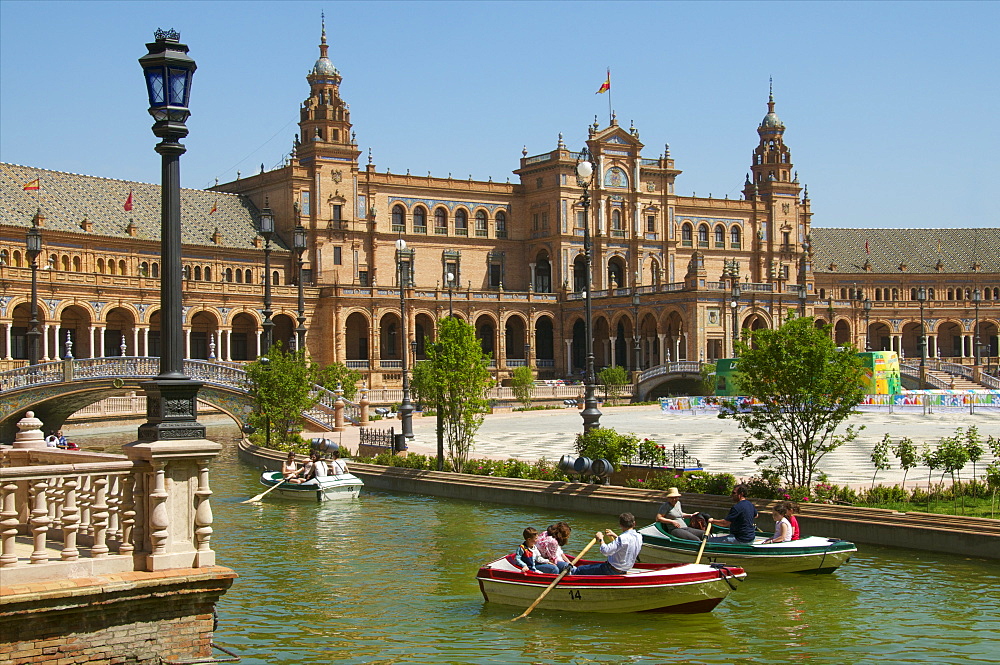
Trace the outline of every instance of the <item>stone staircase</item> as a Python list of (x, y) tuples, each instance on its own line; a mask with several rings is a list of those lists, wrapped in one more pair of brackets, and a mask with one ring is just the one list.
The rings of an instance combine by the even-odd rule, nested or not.
[(930, 377), (934, 377), (941, 381), (951, 389), (956, 390), (961, 390), (982, 389), (989, 387), (959, 375), (952, 374), (942, 370), (933, 370), (927, 367), (926, 374)]

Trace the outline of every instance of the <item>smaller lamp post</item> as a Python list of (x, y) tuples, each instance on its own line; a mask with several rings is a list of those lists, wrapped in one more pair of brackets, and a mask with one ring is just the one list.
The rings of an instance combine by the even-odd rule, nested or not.
[(737, 343), (739, 340), (738, 315), (738, 310), (739, 300), (741, 296), (741, 289), (738, 281), (733, 280), (731, 291), (731, 299), (730, 304), (732, 316), (733, 357), (737, 357)]
[(633, 289), (632, 302), (634, 318), (634, 335), (633, 333), (635, 362), (634, 369), (637, 371), (641, 370), (641, 340), (639, 324), (639, 317), (638, 312), (640, 301), (640, 296), (638, 290), (638, 285)]
[(577, 165), (578, 180), (582, 188), (581, 205), (583, 209), (584, 226), (585, 286), (585, 330), (586, 356), (584, 409), (581, 413), (584, 433), (599, 427), (601, 414), (598, 408), (595, 391), (596, 379), (593, 345), (592, 278), (592, 246), (589, 229), (589, 212), (590, 202), (589, 187), (594, 171), (594, 166), (586, 146), (581, 153), (581, 158)]
[(273, 314), (271, 298), (272, 294), (271, 287), (270, 261), (271, 247), (271, 240), (275, 231), (274, 217), (266, 197), (265, 205), (260, 214), (260, 233), (264, 240), (264, 295), (263, 302), (264, 308), (262, 312), (264, 319), (262, 324), (263, 332), (263, 353), (268, 355), (273, 341), (273, 322), (270, 316)]
[(919, 370), (920, 388), (923, 389), (926, 382), (926, 339), (924, 319), (924, 304), (927, 298), (927, 292), (925, 287), (920, 287), (917, 292), (917, 299), (919, 304), (920, 318), (920, 331), (919, 340), (920, 362)]
[(797, 293), (799, 301), (799, 313), (801, 317), (806, 317), (806, 311), (807, 287), (805, 284), (799, 284), (797, 288)]
[[(270, 418), (268, 410), (264, 407), (265, 431), (265, 446), (269, 451), (271, 448), (271, 427)], [(271, 370), (270, 362), (270, 358), (266, 356), (260, 358), (260, 363), (262, 371), (269, 374)]]
[(974, 363), (975, 367), (978, 367), (980, 363), (980, 343), (979, 320), (979, 306), (981, 299), (981, 293), (978, 287), (972, 292), (972, 298), (975, 309), (975, 323), (973, 344), (974, 346)]
[(298, 325), (296, 329), (297, 346), (297, 350), (305, 353), (305, 339), (306, 329), (304, 324), (306, 319), (305, 314), (303, 267), (304, 262), (303, 255), (307, 246), (308, 235), (307, 231), (300, 222), (294, 229), (293, 234), (293, 246), (297, 256), (298, 274), (298, 314), (297, 319)]
[(834, 326), (834, 320), (835, 312), (833, 296), (831, 295), (828, 302), (828, 314), (829, 322), (831, 330), (831, 338), (836, 340), (836, 336)]
[(29, 352), (29, 365), (37, 365), (39, 361), (39, 338), (42, 334), (39, 330), (37, 290), (37, 259), (42, 250), (42, 235), (38, 223), (41, 213), (39, 209), (32, 223), (32, 227), (26, 232), (26, 253), (30, 261), (31, 273), (31, 299), (29, 329), (27, 333)]
[(400, 298), (401, 335), (400, 344), (403, 398), (399, 410), (401, 417), (401, 427), (404, 440), (414, 438), (412, 427), (412, 414), (414, 407), (410, 398), (410, 388), (408, 370), (407, 335), (405, 289), (409, 280), (403, 259), (407, 246), (406, 241), (400, 237), (396, 242), (396, 252)]
[(447, 284), (448, 288), (449, 304), (449, 316), (453, 316), (453, 286), (455, 277), (453, 273), (449, 272), (446, 275)]

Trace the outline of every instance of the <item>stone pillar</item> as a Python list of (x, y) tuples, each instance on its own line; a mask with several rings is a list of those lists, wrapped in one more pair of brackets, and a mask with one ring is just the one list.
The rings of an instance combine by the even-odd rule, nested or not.
[(368, 392), (367, 383), (363, 382), (361, 389), (361, 396), (359, 401), (360, 413), (360, 426), (364, 427), (370, 425), (369, 414), (369, 408), (370, 404), (368, 398)]
[(11, 333), (12, 323), (5, 323), (5, 335), (4, 333), (5, 340), (5, 360), (12, 360), (11, 349), (12, 338)]
[(106, 326), (101, 326), (97, 328), (98, 344), (98, 349), (100, 352), (100, 356), (97, 357), (103, 357), (105, 353), (105, 336)]
[(208, 466), (222, 448), (220, 444), (204, 439), (182, 439), (129, 443), (122, 448), (130, 460), (149, 463), (149, 470), (141, 474), (143, 485), (149, 491), (137, 497), (144, 505), (136, 507), (138, 514), (147, 516), (147, 527), (139, 534), (134, 555), (146, 571), (156, 571), (174, 568), (197, 568), (215, 565), (215, 553), (210, 548), (211, 527), (213, 520), (209, 498), (211, 492), (208, 482)]
[(564, 343), (566, 348), (566, 354), (565, 359), (566, 363), (565, 367), (566, 367), (565, 373), (567, 376), (570, 375), (573, 369), (572, 364), (572, 338), (564, 339)]
[(666, 364), (667, 350), (667, 335), (664, 333), (657, 333), (657, 335), (659, 346), (659, 360), (660, 364)]
[(40, 356), (42, 360), (51, 360), (49, 355), (50, 351), (50, 324), (47, 323), (43, 325), (43, 334), (41, 338), (41, 345)]
[(190, 349), (190, 339), (191, 331), (189, 327), (184, 330), (184, 350), (183, 357), (188, 360), (191, 356)]
[(343, 432), (345, 428), (344, 423), (344, 410), (345, 406), (343, 398), (342, 389), (338, 386), (336, 393), (337, 396), (334, 405), (334, 432)]
[(610, 359), (609, 366), (613, 367), (618, 364), (617, 359), (617, 345), (618, 337), (617, 335), (613, 338), (609, 339), (608, 343), (609, 347), (609, 355)]
[(149, 330), (148, 326), (145, 326), (140, 329), (141, 334), (142, 346), (141, 345), (142, 350), (141, 354), (137, 354), (147, 358), (149, 355)]
[(139, 356), (139, 330), (137, 326), (133, 326), (132, 333), (132, 356)]
[(262, 330), (258, 329), (255, 332), (255, 358), (259, 358), (261, 355), (261, 346)]
[(46, 444), (44, 440), (44, 435), (41, 429), (42, 425), (41, 421), (35, 417), (33, 411), (28, 411), (22, 419), (17, 423), (18, 431), (15, 436), (13, 444), (13, 448), (17, 449), (26, 448), (46, 448)]
[(530, 272), (529, 291), (533, 291), (535, 282), (536, 274), (536, 262), (531, 262), (527, 265), (529, 265)]
[(95, 343), (96, 335), (96, 327), (92, 325), (88, 327), (88, 337), (90, 358), (100, 357), (95, 354), (96, 347)]
[(220, 331), (222, 338), (221, 346), (224, 351), (223, 359), (228, 362), (232, 361), (231, 352), (231, 329), (224, 328)]

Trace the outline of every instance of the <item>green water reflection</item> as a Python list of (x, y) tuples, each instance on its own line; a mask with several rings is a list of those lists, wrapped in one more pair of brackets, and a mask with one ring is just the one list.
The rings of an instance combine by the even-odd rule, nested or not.
[(512, 623), (516, 609), (484, 604), (474, 577), (478, 565), (514, 549), (524, 525), (540, 527), (564, 518), (576, 529), (568, 550), (578, 549), (595, 529), (615, 526), (613, 517), (553, 512), (370, 491), (354, 502), (322, 505), (267, 500), (258, 506), (239, 503), (260, 491), (256, 470), (239, 463), (229, 442), (212, 473), (215, 532), (212, 542), (220, 563), (235, 568), (241, 576), (220, 603), (217, 642), (235, 649), (247, 664), (278, 663), (995, 663), (1000, 661), (998, 598), (1000, 567), (994, 562), (865, 546), (841, 572), (826, 576), (761, 576), (751, 577), (710, 615), (591, 615), (537, 611), (528, 619)]

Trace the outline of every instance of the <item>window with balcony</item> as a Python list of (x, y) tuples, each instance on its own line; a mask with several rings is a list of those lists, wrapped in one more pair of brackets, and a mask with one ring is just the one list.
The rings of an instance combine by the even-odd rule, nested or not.
[(405, 227), (406, 214), (403, 206), (396, 204), (392, 210), (392, 231), (399, 233), (405, 232), (406, 228)]

